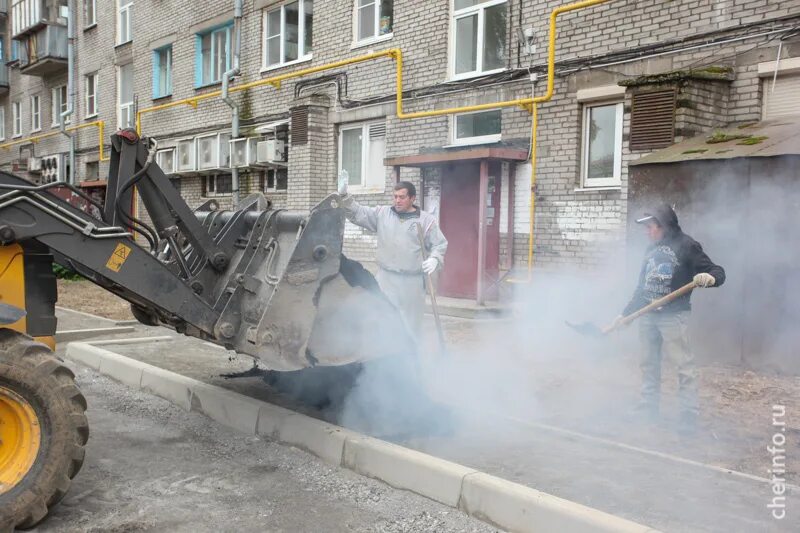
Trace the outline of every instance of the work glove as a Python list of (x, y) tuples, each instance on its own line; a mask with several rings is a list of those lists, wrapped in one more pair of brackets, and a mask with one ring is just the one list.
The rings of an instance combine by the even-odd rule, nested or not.
[(431, 274), (437, 270), (438, 266), (438, 259), (431, 257), (425, 260), (424, 260), (422, 264), (422, 268), (425, 274)]
[(348, 192), (348, 188), (349, 176), (347, 170), (340, 170), (338, 177), (338, 194), (341, 196), (347, 196)]
[(716, 282), (715, 278), (711, 275), (707, 273), (699, 273), (694, 276), (693, 280), (696, 286), (702, 288), (713, 287)]

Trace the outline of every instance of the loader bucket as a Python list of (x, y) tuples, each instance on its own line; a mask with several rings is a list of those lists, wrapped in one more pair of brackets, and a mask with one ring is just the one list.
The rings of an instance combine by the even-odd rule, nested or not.
[(400, 313), (380, 290), (373, 276), (360, 264), (342, 256), (345, 216), (338, 195), (331, 195), (307, 213), (285, 211), (251, 210), (252, 229), (247, 236), (248, 244), (231, 263), (226, 283), (219, 287), (218, 302), (226, 302), (215, 329), (217, 342), (237, 351), (255, 356), (269, 369), (287, 371), (316, 366), (337, 366), (377, 358), (411, 353), (416, 350), (415, 341), (407, 329)]

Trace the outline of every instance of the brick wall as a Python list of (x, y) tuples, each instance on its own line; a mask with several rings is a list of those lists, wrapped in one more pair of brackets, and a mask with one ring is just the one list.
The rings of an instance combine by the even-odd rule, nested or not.
[[(776, 41), (765, 37), (677, 51), (681, 47), (697, 46), (716, 38), (736, 38), (748, 33), (771, 31), (800, 22), (775, 20), (800, 12), (800, 0), (619, 0), (560, 17), (557, 54), (560, 63), (553, 100), (541, 105), (537, 163), (535, 256), (537, 266), (557, 268), (564, 264), (596, 265), (622, 244), (627, 205), (627, 164), (648, 152), (631, 152), (623, 141), (622, 186), (612, 190), (585, 190), (580, 179), (582, 105), (576, 98), (580, 89), (613, 85), (624, 78), (705, 65), (728, 65), (734, 69), (730, 84), (687, 84), (683, 91), (694, 107), (681, 107), (678, 117), (683, 133), (701, 134), (720, 125), (716, 110), (726, 106), (727, 121), (748, 122), (760, 119), (761, 87), (756, 64), (775, 59)], [(365, 45), (353, 44), (353, 1), (316, 0), (312, 60), (263, 72), (262, 13), (281, 3), (270, 0), (245, 0), (242, 28), (241, 84), (378, 50), (401, 48), (404, 55), (405, 111), (436, 109), (542, 95), (546, 87), (542, 76), (533, 88), (526, 74), (510, 79), (516, 68), (541, 70), (545, 60), (548, 14), (565, 1), (508, 2), (507, 72), (489, 83), (478, 81), (454, 82), (448, 77), (450, 9), (449, 1), (396, 0), (392, 39)], [(402, 122), (394, 114), (394, 63), (385, 58), (283, 82), (280, 89), (267, 85), (232, 95), (242, 107), (242, 131), (250, 135), (255, 125), (288, 117), (291, 106), (313, 103), (311, 140), (307, 146), (289, 148), (289, 192), (269, 194), (277, 207), (307, 208), (335, 188), (339, 125), (386, 117), (386, 157), (415, 154), (441, 148), (451, 142), (451, 118), (442, 116)], [(115, 4), (99, 6), (96, 27), (84, 29), (82, 1), (76, 2), (75, 124), (96, 120), (85, 116), (85, 73), (99, 74), (98, 119), (106, 121), (108, 135), (117, 127), (116, 67), (134, 62), (134, 90), (140, 109), (218, 90), (219, 84), (195, 89), (196, 34), (233, 18), (232, 0), (207, 0), (199, 10), (195, 3), (135, 0), (132, 43), (115, 47)], [(144, 115), (143, 132), (164, 141), (230, 127), (230, 108), (216, 98), (199, 102), (197, 108), (183, 106)], [(50, 131), (50, 88), (65, 82), (66, 74), (48, 78), (26, 76), (11, 68), (9, 95), (1, 96), (8, 142), (11, 136), (11, 101), (23, 101), (23, 138), (30, 136), (30, 94), (41, 94), (43, 131)], [(530, 164), (516, 166), (513, 264), (522, 265), (527, 261), (530, 185)], [(173, 95), (152, 100), (152, 50), (169, 42), (173, 47)], [(502, 141), (526, 146), (530, 131), (530, 114), (518, 108), (502, 109)], [(79, 178), (88, 161), (97, 161), (97, 132), (88, 128), (77, 134)], [(345, 250), (365, 260), (374, 248), (374, 238), (348, 224)], [(539, 47), (532, 58), (521, 53), (515, 37), (522, 5), (521, 26), (536, 29)], [(203, 202), (200, 176), (181, 177), (183, 194), (192, 207)], [(37, 156), (66, 151), (69, 146), (63, 137), (55, 136), (31, 146)], [(366, 206), (390, 202), (391, 170), (386, 168), (384, 190), (357, 196)], [(422, 192), (426, 207), (438, 202), (438, 174), (426, 170)], [(0, 151), (0, 168), (9, 170), (11, 160), (19, 156), (19, 145)], [(800, 57), (797, 38), (784, 42), (782, 57)], [(424, 176), (418, 169), (402, 168), (401, 177), (420, 185)], [(257, 177), (242, 175), (242, 194), (259, 188)], [(619, 97), (626, 103), (623, 128), (629, 132), (629, 97)], [(775, 21), (753, 30), (747, 25)], [(107, 164), (100, 167), (101, 178), (107, 174)]]

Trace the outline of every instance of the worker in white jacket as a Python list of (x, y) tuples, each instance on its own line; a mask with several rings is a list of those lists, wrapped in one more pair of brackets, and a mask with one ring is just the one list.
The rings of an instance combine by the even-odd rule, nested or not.
[[(444, 258), (448, 244), (435, 218), (415, 205), (416, 189), (411, 182), (402, 181), (394, 186), (394, 206), (369, 207), (358, 204), (353, 197), (348, 195), (346, 171), (339, 178), (339, 193), (342, 197), (347, 217), (352, 223), (377, 234), (377, 244), (376, 261), (379, 268), (376, 278), (381, 289), (402, 314), (411, 334), (419, 338), (425, 305), (425, 295), (424, 274), (431, 274), (444, 266)], [(425, 247), (428, 252), (428, 259), (424, 260), (420, 244), (418, 228), (420, 224), (423, 230)]]

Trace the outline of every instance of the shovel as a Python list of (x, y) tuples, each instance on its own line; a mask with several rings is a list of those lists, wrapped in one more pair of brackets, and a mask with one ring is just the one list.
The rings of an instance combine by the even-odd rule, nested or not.
[[(426, 273), (425, 276), (426, 285), (430, 299), (439, 341), (441, 355), (446, 357), (447, 353), (445, 339), (439, 313), (435, 290), (432, 280), (432, 276)], [(423, 229), (421, 224), (417, 223), (417, 231), (422, 253), (423, 261), (429, 257), (425, 246)]]
[(584, 335), (596, 337), (601, 337), (606, 335), (611, 332), (629, 324), (641, 316), (647, 313), (659, 308), (680, 297), (692, 291), (697, 285), (692, 281), (669, 294), (652, 302), (644, 307), (633, 313), (624, 317), (616, 323), (601, 328), (594, 324), (589, 322), (575, 324), (568, 321), (565, 323), (571, 328)]

